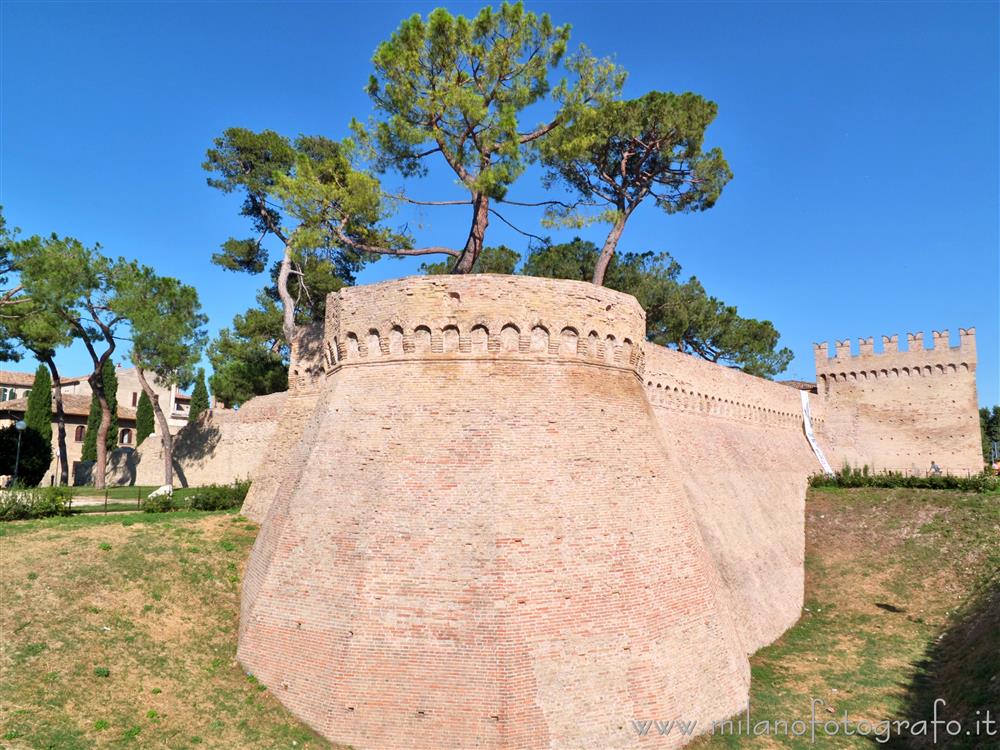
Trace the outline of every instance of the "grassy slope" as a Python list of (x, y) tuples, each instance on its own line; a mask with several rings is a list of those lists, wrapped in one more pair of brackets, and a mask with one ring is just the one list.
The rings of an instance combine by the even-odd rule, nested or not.
[(257, 529), (240, 517), (227, 514), (177, 513), (160, 515), (84, 516), (0, 525), (0, 585), (2, 628), (0, 696), (0, 746), (14, 748), (160, 747), (165, 748), (309, 748), (330, 747), (290, 717), (269, 694), (244, 675), (234, 658), (240, 569)]
[[(156, 747), (177, 748), (328, 748), (292, 719), (234, 661), (239, 572), (256, 530), (237, 515), (176, 512), (168, 515), (84, 516), (0, 525), (0, 602), (3, 632), (0, 638), (0, 748)], [(917, 490), (812, 490), (807, 508), (807, 609), (798, 625), (753, 658), (753, 719), (808, 718), (810, 697), (822, 699), (840, 715), (846, 709), (854, 720), (924, 715), (929, 696), (944, 695), (955, 708), (1000, 703), (1000, 662), (1000, 608), (983, 585), (985, 571), (1000, 571), (1000, 497)], [(698, 740), (694, 747), (815, 747), (804, 740), (717, 737)], [(870, 741), (840, 737), (817, 742), (820, 747), (877, 747)], [(978, 589), (981, 607), (966, 604)]]
[[(771, 646), (752, 657), (751, 720), (809, 720), (811, 699), (823, 700), (823, 720), (841, 718), (846, 710), (852, 721), (930, 718), (928, 707), (936, 696), (948, 699), (947, 719), (973, 714), (976, 707), (1000, 706), (1000, 609), (986, 601), (1000, 581), (1000, 496), (924, 490), (811, 490), (807, 504), (806, 609), (799, 623)], [(782, 737), (709, 737), (693, 743), (695, 748), (872, 748), (884, 745), (866, 738), (838, 736), (817, 739)], [(949, 748), (996, 747), (1000, 739), (980, 737), (937, 744)], [(963, 639), (963, 648), (942, 653), (941, 646), (967, 630), (972, 637)], [(976, 662), (979, 674), (971, 680), (959, 664)], [(919, 747), (919, 742), (892, 740), (893, 747)]]

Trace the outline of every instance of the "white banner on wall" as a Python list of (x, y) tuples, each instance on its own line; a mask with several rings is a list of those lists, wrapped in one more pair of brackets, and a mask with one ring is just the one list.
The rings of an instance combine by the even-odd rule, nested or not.
[(830, 475), (834, 474), (824, 454), (815, 437), (812, 425), (809, 402), (809, 393), (804, 390), (800, 390), (805, 432), (810, 445), (820, 464), (825, 474)]

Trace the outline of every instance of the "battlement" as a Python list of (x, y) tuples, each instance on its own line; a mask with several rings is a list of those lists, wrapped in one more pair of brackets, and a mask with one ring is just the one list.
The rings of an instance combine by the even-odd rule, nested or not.
[(850, 339), (836, 341), (833, 355), (827, 342), (813, 344), (817, 377), (830, 376), (834, 378), (866, 374), (876, 378), (880, 376), (909, 374), (914, 368), (921, 372), (974, 370), (976, 361), (975, 328), (959, 328), (959, 346), (950, 346), (949, 330), (932, 331), (932, 347), (925, 347), (924, 332), (906, 333), (907, 351), (899, 350), (899, 335), (882, 336), (882, 352), (876, 352), (874, 348), (874, 337), (860, 338), (857, 355), (852, 352)]
[(479, 274), (466, 276), (410, 277), (362, 287), (350, 287), (329, 295), (323, 345), (324, 368), (329, 373), (354, 364), (382, 364), (415, 359), (497, 359), (566, 360), (642, 371), (642, 348), (637, 344), (645, 339), (645, 313), (633, 297), (582, 282), (524, 277)]

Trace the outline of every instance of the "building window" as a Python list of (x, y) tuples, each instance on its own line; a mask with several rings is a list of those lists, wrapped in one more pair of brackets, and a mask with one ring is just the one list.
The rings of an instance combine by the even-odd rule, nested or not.
[(74, 435), (75, 442), (82, 443), (84, 440), (86, 430), (85, 426), (81, 425), (76, 427)]
[(132, 406), (135, 407), (137, 406), (139, 394), (137, 392), (133, 392), (132, 395)]
[(131, 431), (132, 430), (125, 428), (120, 431), (120, 445), (131, 445), (132, 439)]

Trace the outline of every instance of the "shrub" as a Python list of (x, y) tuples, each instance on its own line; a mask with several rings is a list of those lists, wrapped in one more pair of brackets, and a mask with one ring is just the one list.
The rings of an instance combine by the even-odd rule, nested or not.
[(172, 495), (165, 495), (154, 497), (147, 497), (142, 502), (142, 511), (150, 513), (161, 513), (168, 512), (179, 509)]
[(44, 477), (52, 461), (52, 443), (36, 430), (28, 426), (20, 435), (20, 454), (18, 459), (19, 432), (13, 424), (0, 430), (0, 474), (13, 475), (16, 466), (19, 480), (26, 486), (36, 486)]
[(68, 488), (57, 486), (52, 487), (31, 489), (13, 489), (0, 491), (0, 521), (6, 521), (39, 518), (58, 515), (69, 515), (73, 493)]
[(194, 490), (189, 496), (189, 505), (191, 509), (202, 510), (224, 510), (236, 508), (241, 506), (249, 489), (250, 484), (248, 480), (238, 481), (231, 485), (208, 485)]
[(818, 474), (811, 477), (809, 482), (812, 487), (831, 487), (854, 488), (866, 487), (887, 488), (944, 489), (983, 493), (1000, 490), (1000, 478), (985, 473), (964, 477), (949, 475), (907, 475), (900, 472), (888, 471), (874, 473), (866, 466), (860, 469), (855, 467), (846, 466), (832, 475)]

